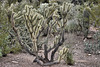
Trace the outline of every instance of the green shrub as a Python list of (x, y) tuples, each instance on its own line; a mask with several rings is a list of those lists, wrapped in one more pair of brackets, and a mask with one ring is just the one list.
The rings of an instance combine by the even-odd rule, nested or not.
[(12, 29), (11, 30), (11, 25), (9, 21), (11, 20), (8, 18), (8, 11), (9, 7), (8, 7), (7, 3), (0, 3), (0, 56), (6, 56), (10, 51), (14, 51), (15, 52), (20, 50), (21, 49), (19, 45), (17, 45), (16, 41), (14, 45), (13, 43), (13, 47), (11, 43), (12, 41), (10, 41), (10, 38), (12, 40), (12, 38), (11, 38), (9, 33)]
[(0, 4), (0, 47), (1, 51), (0, 51), (2, 55), (7, 55), (5, 54), (9, 53), (8, 40), (8, 35), (9, 37), (8, 31), (9, 27), (8, 29), (9, 24), (8, 26), (8, 21), (6, 13), (5, 8), (4, 9), (2, 4)]
[(95, 40), (94, 42), (90, 42), (90, 41), (85, 42), (84, 47), (84, 51), (85, 53), (96, 54), (100, 54), (100, 32), (96, 32), (98, 33), (94, 34), (94, 36), (93, 36)]

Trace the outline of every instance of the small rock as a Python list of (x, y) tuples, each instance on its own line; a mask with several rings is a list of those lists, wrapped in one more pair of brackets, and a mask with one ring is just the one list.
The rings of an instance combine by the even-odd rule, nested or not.
[(88, 54), (88, 56), (91, 56), (91, 54)]
[(92, 39), (93, 37), (89, 35), (90, 36), (87, 36), (88, 39)]
[(78, 46), (78, 44), (75, 45)]
[(97, 59), (96, 57), (95, 59)]
[(77, 64), (76, 62), (75, 65)]
[(86, 39), (85, 37), (84, 42), (86, 42), (87, 38)]
[(18, 62), (16, 61), (12, 61), (12, 63), (18, 64)]
[(98, 53), (100, 54), (100, 50)]

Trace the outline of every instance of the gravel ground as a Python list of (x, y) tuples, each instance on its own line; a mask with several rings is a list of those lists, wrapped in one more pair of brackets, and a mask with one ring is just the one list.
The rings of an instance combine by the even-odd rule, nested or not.
[[(71, 47), (72, 50), (73, 48), (73, 55), (75, 63), (73, 66), (70, 66), (64, 63), (66, 62), (62, 61), (61, 62), (60, 64), (52, 65), (51, 67), (100, 67), (100, 58), (99, 60), (100, 56), (100, 55), (93, 55), (84, 53), (84, 49), (82, 37), (83, 38), (82, 36), (77, 36), (74, 34), (66, 34), (65, 37), (66, 38), (68, 39), (64, 42), (67, 43), (64, 45), (70, 45)], [(37, 63), (33, 63), (33, 61), (35, 57), (32, 57), (34, 56), (27, 54), (29, 53), (19, 53), (17, 54), (8, 54), (8, 56), (6, 57), (0, 58), (0, 67), (44, 67), (39, 65)], [(45, 67), (49, 67), (51, 66), (43, 66)], [(56, 56), (57, 58), (57, 53)]]

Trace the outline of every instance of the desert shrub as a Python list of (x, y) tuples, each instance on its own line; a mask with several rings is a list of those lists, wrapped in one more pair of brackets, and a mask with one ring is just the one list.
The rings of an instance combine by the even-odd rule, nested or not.
[(11, 47), (10, 49), (10, 53), (16, 53), (21, 52), (22, 48), (18, 42), (17, 41), (16, 45)]
[(0, 19), (1, 17), (0, 22), (0, 47), (2, 55), (7, 55), (5, 54), (9, 53), (8, 40), (9, 34), (7, 30), (10, 29), (8, 27), (9, 25), (7, 19), (8, 21), (7, 17), (5, 9), (4, 9), (2, 4), (0, 4)]
[(84, 49), (85, 53), (96, 54), (100, 54), (100, 31), (98, 32), (95, 34), (94, 34), (93, 38), (96, 40), (94, 42), (88, 41), (85, 42), (84, 46), (85, 48)]
[(85, 53), (94, 54), (100, 54), (100, 44), (87, 43), (84, 45), (86, 47), (84, 49)]
[(68, 20), (67, 24), (65, 28), (67, 32), (79, 32), (80, 31), (81, 32), (82, 31), (83, 17), (83, 7), (79, 5), (74, 6), (73, 4), (70, 5), (72, 6), (68, 14), (67, 19)]
[[(98, 30), (100, 30), (99, 28), (100, 24), (100, 20), (99, 17), (100, 19), (99, 13), (100, 15), (100, 10), (98, 10), (100, 6), (100, 5), (99, 1), (98, 4), (95, 4), (91, 3), (90, 5), (86, 5), (89, 3), (85, 3), (84, 5), (85, 7), (85, 11), (86, 9), (89, 13), (89, 22), (88, 26), (90, 27), (91, 25), (94, 26), (98, 27)], [(89, 41), (85, 42), (85, 44), (84, 47), (85, 45), (84, 51), (87, 53), (96, 54), (100, 54), (100, 44), (99, 40), (100, 40), (99, 36), (100, 32), (97, 31), (95, 35), (94, 33), (93, 39), (95, 39), (93, 42)], [(92, 1), (93, 0), (91, 0), (91, 1)], [(86, 24), (85, 25), (86, 27)], [(86, 31), (86, 30), (85, 29), (85, 31)], [(88, 29), (88, 31), (89, 31), (89, 30)]]
[(98, 10), (100, 7), (100, 3), (98, 3), (98, 5), (91, 4), (91, 6), (90, 4), (92, 14), (90, 18), (92, 24), (94, 24), (94, 26), (98, 26), (96, 27), (100, 26), (100, 18), (99, 20), (100, 16), (99, 17), (100, 13), (100, 10)]
[(18, 46), (14, 40), (15, 37), (11, 35), (11, 29), (12, 31), (11, 26), (10, 20), (8, 16), (8, 12), (9, 6), (8, 6), (6, 1), (5, 1), (1, 3), (0, 4), (0, 19), (1, 17), (0, 22), (0, 52), (1, 54), (0, 55), (5, 56), (10, 52), (12, 51), (16, 52), (20, 50), (19, 46), (20, 48), (20, 46), (19, 44)]
[(7, 34), (1, 33), (4, 35), (0, 35), (0, 47), (2, 51), (2, 55), (7, 55), (5, 54), (9, 53), (10, 49), (7, 42), (8, 42), (7, 38), (8, 39), (6, 35)]
[(75, 20), (70, 20), (67, 22), (66, 29), (65, 27), (66, 31), (67, 31), (72, 33), (78, 31), (78, 26), (77, 22), (79, 21)]

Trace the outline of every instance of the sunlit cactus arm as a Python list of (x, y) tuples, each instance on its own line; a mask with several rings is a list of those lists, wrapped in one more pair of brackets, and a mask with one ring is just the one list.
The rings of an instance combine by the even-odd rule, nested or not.
[(37, 52), (37, 48), (38, 42), (37, 43), (38, 39), (37, 41), (38, 36), (40, 33), (41, 29), (41, 25), (43, 21), (43, 16), (37, 12), (38, 11), (34, 9), (30, 6), (26, 5), (25, 8), (26, 12), (24, 16), (26, 21), (26, 25), (30, 33), (30, 36), (32, 40), (33, 44), (32, 50), (36, 52)]

